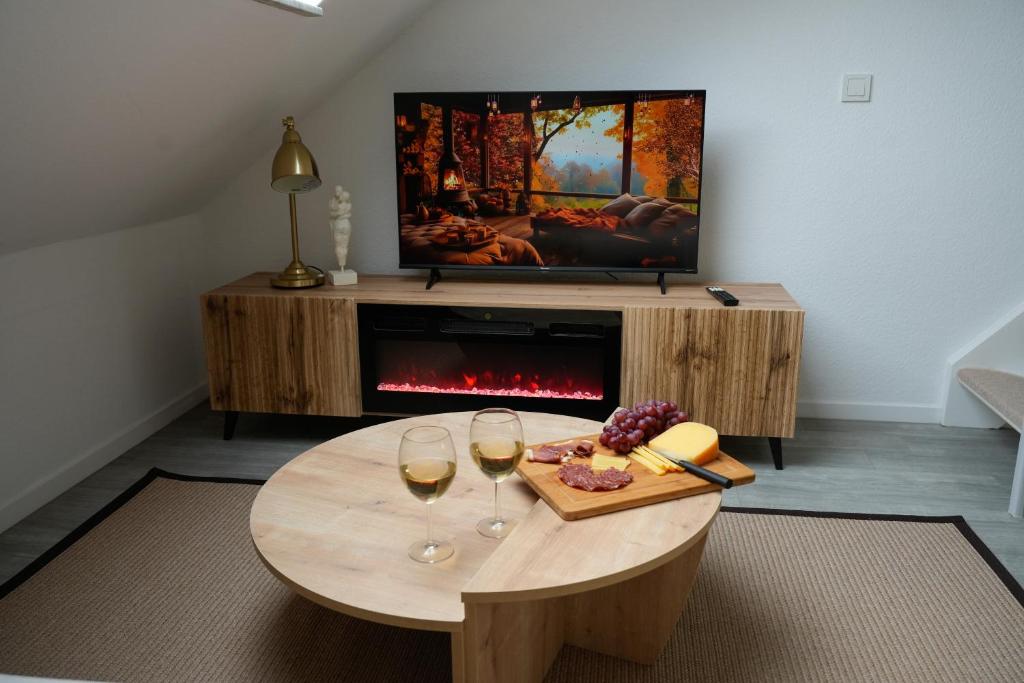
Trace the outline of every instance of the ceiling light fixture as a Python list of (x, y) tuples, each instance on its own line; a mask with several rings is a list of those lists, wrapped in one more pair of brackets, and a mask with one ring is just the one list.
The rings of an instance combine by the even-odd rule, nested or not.
[(259, 3), (277, 7), (303, 16), (318, 17), (323, 15), (322, 0), (255, 0)]

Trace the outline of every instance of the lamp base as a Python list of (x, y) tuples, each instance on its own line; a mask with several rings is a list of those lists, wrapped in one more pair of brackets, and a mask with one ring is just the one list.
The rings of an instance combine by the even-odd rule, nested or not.
[(271, 286), (282, 288), (309, 288), (323, 285), (325, 281), (324, 273), (315, 267), (305, 265), (297, 261), (292, 261), (285, 270), (270, 279)]

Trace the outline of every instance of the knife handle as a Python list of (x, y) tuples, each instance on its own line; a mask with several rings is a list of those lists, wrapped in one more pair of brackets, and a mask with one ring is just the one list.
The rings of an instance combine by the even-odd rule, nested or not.
[(731, 488), (734, 483), (732, 479), (687, 461), (679, 460), (674, 461), (686, 470), (686, 471), (710, 482), (718, 485), (725, 489)]

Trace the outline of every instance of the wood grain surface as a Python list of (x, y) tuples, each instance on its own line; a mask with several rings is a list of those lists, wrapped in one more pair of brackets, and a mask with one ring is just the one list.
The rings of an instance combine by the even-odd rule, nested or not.
[(268, 285), (269, 273), (257, 273), (203, 295), (203, 313), (212, 406), (220, 410), (350, 416), (362, 414), (356, 306), (361, 303), (455, 306), (484, 306), (623, 311), (620, 403), (629, 404), (652, 398), (677, 401), (697, 419), (728, 435), (792, 437), (794, 431), (804, 312), (780, 284), (719, 283), (741, 300), (740, 306), (725, 308), (704, 290), (704, 284), (672, 284), (664, 297), (651, 282), (583, 283), (458, 279), (444, 280), (426, 292), (421, 278), (364, 275), (358, 285), (294, 290), (274, 289)]
[(212, 407), (218, 410), (340, 416), (362, 415), (356, 306), (352, 299), (282, 298), (267, 296), (242, 297), (211, 293), (202, 297), (202, 313)]
[(466, 605), (466, 622), (457, 644), (453, 636), (453, 680), (457, 683), (534, 683), (542, 680), (564, 643), (564, 599), (541, 600), (507, 603), (472, 603)]
[(720, 310), (722, 305), (704, 290), (705, 285), (719, 284), (742, 300), (736, 310), (747, 308), (802, 311), (799, 305), (779, 283), (670, 283), (667, 295), (661, 295), (653, 279), (648, 282), (592, 282), (532, 281), (454, 277), (442, 280), (430, 290), (424, 290), (425, 278), (385, 275), (360, 275), (359, 284), (339, 287), (327, 286), (298, 290), (274, 289), (267, 284), (272, 273), (254, 273), (209, 293), (236, 296), (265, 296), (284, 299), (303, 298), (351, 299), (363, 303), (383, 303), (452, 306), (491, 306), (605, 310), (621, 310), (633, 306), (681, 307)]
[[(660, 477), (632, 460), (627, 470), (633, 477), (633, 482), (622, 488), (610, 491), (587, 491), (570, 487), (560, 480), (557, 473), (559, 465), (529, 461), (524, 458), (516, 471), (564, 520), (576, 520), (661, 502), (721, 490), (719, 486), (686, 472), (670, 472)], [(723, 452), (719, 452), (718, 458), (703, 467), (733, 479), (736, 486), (752, 483), (756, 477), (754, 471)], [(590, 434), (574, 438), (591, 440), (595, 446), (595, 454), (615, 455), (614, 451), (598, 444), (599, 434)], [(592, 458), (574, 457), (572, 463), (591, 464)], [(528, 448), (536, 449), (548, 444), (536, 444)]]
[(696, 577), (707, 534), (703, 533), (678, 557), (642, 575), (603, 588), (561, 597), (511, 602), (467, 602), (465, 626), (461, 634), (452, 634), (453, 681), (492, 681), (506, 683), (532, 683), (542, 679), (564, 643), (612, 656), (646, 664), (652, 663), (662, 651), (678, 621)]
[[(502, 507), (508, 518), (517, 520), (517, 527), (501, 542), (478, 535), (474, 524), (493, 510), (493, 484), (474, 466), (468, 452), (471, 412), (416, 417), (377, 425), (339, 437), (300, 455), (275, 473), (259, 493), (251, 510), (250, 527), (256, 550), (271, 571), (300, 594), (332, 609), (382, 623), (429, 630), (460, 631), (465, 617), (464, 603), (518, 602), (571, 595), (633, 578), (678, 557), (707, 531), (719, 509), (721, 494), (711, 493), (574, 522), (564, 521), (522, 481), (513, 477), (502, 484)], [(436, 535), (453, 540), (457, 551), (451, 559), (434, 565), (419, 564), (406, 557), (407, 546), (425, 536), (425, 505), (408, 493), (398, 474), (397, 451), (401, 435), (409, 427), (427, 424), (442, 425), (452, 433), (458, 454), (458, 472), (449, 491), (433, 507)], [(600, 424), (584, 419), (520, 412), (527, 439), (546, 441), (598, 429)]]
[(696, 578), (708, 533), (704, 533), (680, 556), (638, 577), (597, 590), (581, 593), (565, 598), (565, 642), (574, 646), (651, 665), (664, 648), (684, 608)]
[(803, 311), (767, 308), (748, 309), (741, 306), (735, 308), (697, 309), (663, 307), (631, 306), (623, 310), (622, 363), (620, 404), (627, 405), (652, 398), (674, 401), (689, 411), (691, 418), (711, 426), (724, 435), (793, 437), (796, 417), (796, 404), (804, 315)]

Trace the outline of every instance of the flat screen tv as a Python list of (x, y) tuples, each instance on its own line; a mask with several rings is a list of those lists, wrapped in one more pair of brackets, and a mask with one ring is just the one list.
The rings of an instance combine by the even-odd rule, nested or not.
[(478, 268), (483, 269), (696, 272), (700, 212), (705, 90), (681, 91), (587, 91), (395, 93), (394, 98), (400, 261), (401, 268)]

